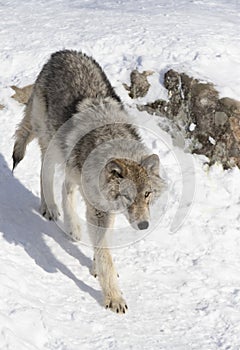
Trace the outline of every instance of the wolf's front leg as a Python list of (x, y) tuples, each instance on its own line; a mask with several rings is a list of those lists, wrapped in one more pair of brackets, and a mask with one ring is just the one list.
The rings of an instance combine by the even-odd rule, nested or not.
[(81, 240), (81, 227), (80, 223), (79, 218), (76, 211), (76, 206), (77, 186), (70, 182), (71, 181), (66, 180), (64, 183), (62, 193), (62, 204), (64, 216), (64, 223), (66, 227), (66, 233), (73, 239), (71, 240), (77, 241)]
[(127, 309), (126, 301), (124, 299), (118, 286), (117, 275), (113, 262), (110, 252), (108, 248), (94, 248), (95, 256), (96, 270), (103, 293), (104, 299), (105, 307), (110, 309), (118, 313), (125, 313)]
[(119, 288), (117, 278), (117, 273), (109, 250), (107, 247), (106, 236), (107, 230), (111, 228), (113, 223), (114, 218), (111, 214), (103, 212), (91, 207), (87, 207), (87, 217), (89, 233), (94, 246), (95, 268), (96, 275), (98, 276), (101, 287), (103, 292), (104, 298), (105, 307), (110, 309), (115, 312), (120, 313), (125, 313), (127, 309), (126, 303)]

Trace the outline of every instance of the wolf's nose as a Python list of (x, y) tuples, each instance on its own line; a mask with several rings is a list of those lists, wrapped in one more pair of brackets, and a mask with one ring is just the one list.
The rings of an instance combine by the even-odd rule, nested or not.
[(148, 221), (143, 221), (139, 223), (137, 224), (139, 225), (137, 225), (140, 230), (144, 230), (148, 228), (149, 225)]

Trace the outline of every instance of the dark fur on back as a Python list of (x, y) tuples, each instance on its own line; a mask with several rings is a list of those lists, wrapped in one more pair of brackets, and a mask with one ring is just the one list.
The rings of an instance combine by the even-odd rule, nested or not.
[[(110, 97), (121, 104), (119, 96), (115, 92), (100, 65), (91, 57), (89, 57), (83, 53), (70, 50), (64, 50), (52, 54), (50, 59), (44, 66), (36, 82), (37, 87), (39, 83), (41, 87), (43, 81), (44, 83), (44, 94), (42, 97), (45, 101), (48, 111), (49, 118), (51, 118), (53, 125), (57, 120), (62, 124), (74, 114), (77, 110), (77, 104), (85, 98), (105, 98)], [(57, 129), (60, 125), (56, 125)], [(58, 114), (61, 110), (61, 115)], [(55, 114), (57, 110), (58, 115)]]

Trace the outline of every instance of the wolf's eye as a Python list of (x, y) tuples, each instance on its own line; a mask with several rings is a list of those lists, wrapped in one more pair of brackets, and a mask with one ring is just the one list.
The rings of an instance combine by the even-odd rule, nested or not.
[(128, 195), (124, 195), (124, 197), (125, 197), (127, 201), (131, 202), (132, 200)]
[(145, 198), (148, 198), (151, 194), (153, 192), (147, 191), (145, 193)]
[(113, 170), (112, 173), (115, 177), (119, 178), (123, 178), (122, 174), (115, 170)]

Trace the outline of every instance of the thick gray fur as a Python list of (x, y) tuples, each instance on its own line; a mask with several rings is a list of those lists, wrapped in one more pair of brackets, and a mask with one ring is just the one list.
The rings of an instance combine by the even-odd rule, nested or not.
[(159, 175), (159, 160), (157, 155), (151, 154), (142, 141), (135, 126), (132, 125), (130, 116), (126, 112), (120, 99), (115, 92), (102, 69), (96, 61), (80, 52), (64, 50), (53, 54), (50, 59), (44, 66), (37, 79), (31, 97), (25, 110), (25, 115), (16, 132), (16, 140), (13, 153), (14, 167), (20, 162), (24, 155), (27, 144), (36, 136), (42, 153), (41, 188), (41, 212), (46, 218), (56, 220), (59, 215), (53, 192), (54, 168), (56, 162), (64, 164), (65, 168), (65, 181), (63, 189), (63, 203), (64, 219), (67, 227), (67, 231), (73, 239), (78, 240), (82, 237), (79, 220), (76, 211), (76, 193), (78, 188), (85, 201), (87, 209), (88, 230), (94, 246), (95, 259), (92, 273), (98, 276), (104, 295), (105, 306), (119, 313), (125, 313), (127, 307), (117, 284), (117, 274), (106, 241), (106, 233), (113, 225), (115, 213), (119, 211), (123, 212), (132, 226), (137, 229), (144, 229), (148, 228), (149, 212), (149, 204), (160, 195), (164, 184)]

